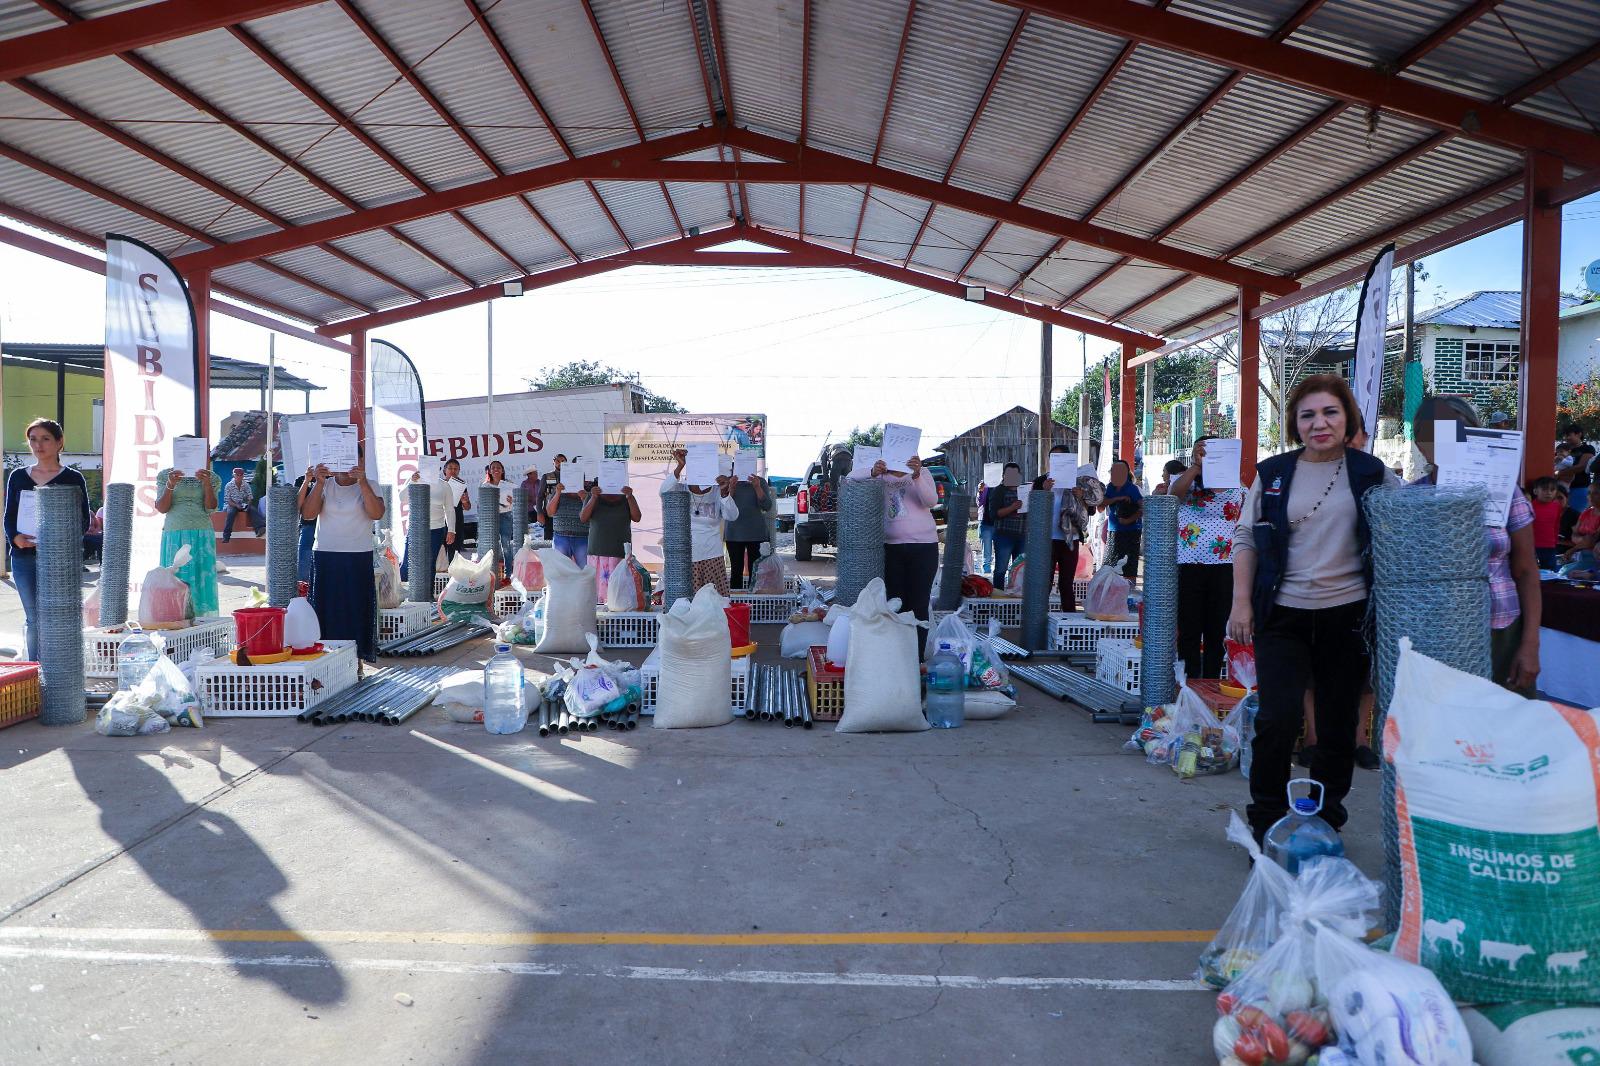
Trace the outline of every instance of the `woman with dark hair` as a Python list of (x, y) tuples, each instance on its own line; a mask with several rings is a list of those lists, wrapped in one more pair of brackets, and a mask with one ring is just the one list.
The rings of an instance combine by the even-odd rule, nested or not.
[(38, 418), (29, 423), (25, 435), (34, 463), (13, 469), (7, 479), (4, 524), (14, 583), (24, 610), (27, 660), (38, 661), (38, 637), (35, 624), (37, 613), (37, 549), (38, 539), (37, 510), (31, 507), (28, 529), (19, 528), (22, 493), (46, 486), (69, 486), (79, 489), (84, 527), (88, 529), (89, 519), (86, 481), (77, 470), (62, 465), (60, 457), (65, 445), (62, 426), (53, 420)]
[(384, 515), (385, 506), (367, 479), (365, 464), (358, 451), (357, 463), (348, 471), (333, 472), (320, 463), (313, 469), (301, 516), (317, 522), (314, 550), (314, 577), (311, 600), (324, 638), (356, 641), (359, 659), (376, 661), (375, 634), (376, 588), (373, 564), (373, 523)]
[(1162, 479), (1151, 491), (1151, 495), (1165, 495), (1170, 493), (1172, 480), (1182, 474), (1188, 468), (1180, 459), (1170, 459), (1163, 465)]
[(1380, 485), (1400, 483), (1378, 458), (1349, 445), (1360, 425), (1359, 409), (1347, 383), (1336, 375), (1312, 375), (1295, 386), (1286, 403), (1288, 437), (1302, 447), (1260, 462), (1233, 537), (1233, 596), (1226, 634), (1241, 643), (1255, 642), (1260, 706), (1255, 726), (1248, 818), (1257, 841), (1287, 810), (1286, 789), (1307, 683), (1314, 683), (1318, 742), (1310, 772), (1324, 789), (1323, 817), (1337, 830), (1348, 819), (1343, 803), (1353, 775), (1359, 701), (1371, 662), (1362, 630), (1372, 578), (1367, 554), (1371, 535), (1360, 503), (1365, 494)]
[(1245, 495), (1242, 489), (1207, 489), (1201, 474), (1206, 442), (1216, 437), (1208, 435), (1196, 439), (1190, 465), (1174, 478), (1167, 491), (1179, 501), (1177, 524), (1178, 585), (1178, 652), (1189, 678), (1220, 678), (1224, 657), (1224, 639), (1233, 598), (1233, 541)]
[(506, 477), (505, 468), (500, 460), (492, 460), (487, 464), (483, 484), (495, 487), (497, 491), (498, 505), (498, 516), (479, 515), (478, 549), (480, 557), (489, 550), (498, 546), (501, 563), (503, 584), (509, 577), (511, 563), (518, 546), (512, 544), (513, 487)]
[(216, 576), (217, 562), (212, 514), (217, 508), (221, 480), (207, 467), (201, 470), (186, 472), (168, 468), (157, 474), (157, 482), (161, 490), (154, 504), (156, 511), (164, 515), (159, 565), (170, 566), (183, 546), (190, 549), (189, 561), (177, 571), (177, 577), (188, 586), (195, 618), (219, 614), (219, 596)]
[[(428, 554), (430, 566), (434, 566), (442, 549), (447, 561), (455, 556), (458, 542), (458, 531), (461, 527), (459, 506), (465, 491), (465, 485), (460, 479), (460, 462), (453, 458), (443, 462), (439, 477), (429, 483), (429, 518), (430, 540)], [(304, 516), (306, 501), (314, 480), (315, 468), (309, 470), (301, 492), (300, 507)], [(401, 563), (402, 580), (408, 579), (409, 550)], [(419, 474), (412, 474), (412, 483), (421, 481)]]
[[(887, 597), (900, 599), (902, 610), (912, 612), (918, 620), (925, 623), (929, 616), (932, 585), (938, 566), (939, 547), (937, 526), (931, 508), (939, 501), (933, 476), (924, 469), (919, 457), (913, 456), (907, 462), (909, 474), (891, 473), (881, 458), (872, 468), (870, 475), (884, 485), (885, 496), (884, 521), (884, 581)], [(918, 640), (919, 658), (925, 655), (926, 642)]]
[(990, 488), (985, 502), (985, 517), (993, 528), (994, 566), (991, 579), (996, 589), (1005, 589), (1008, 572), (1013, 562), (1022, 555), (1025, 541), (1025, 518), (1022, 513), (1023, 503), (1020, 493), (1021, 469), (1016, 462), (1004, 464), (1001, 484)]

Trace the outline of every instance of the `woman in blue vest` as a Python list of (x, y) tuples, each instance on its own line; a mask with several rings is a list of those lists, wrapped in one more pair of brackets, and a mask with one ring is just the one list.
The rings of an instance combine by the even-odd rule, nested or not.
[(1370, 535), (1360, 499), (1378, 485), (1400, 483), (1379, 459), (1349, 444), (1362, 425), (1357, 404), (1346, 381), (1335, 375), (1314, 375), (1297, 384), (1288, 397), (1288, 437), (1301, 448), (1263, 461), (1246, 498), (1233, 542), (1234, 564), (1233, 603), (1226, 631), (1236, 641), (1255, 644), (1260, 704), (1253, 743), (1248, 818), (1257, 841), (1288, 810), (1286, 791), (1308, 683), (1314, 685), (1317, 744), (1309, 770), (1324, 789), (1323, 817), (1337, 830), (1348, 818), (1343, 803), (1352, 781), (1359, 702), (1371, 666), (1363, 629), (1371, 580), (1367, 551)]

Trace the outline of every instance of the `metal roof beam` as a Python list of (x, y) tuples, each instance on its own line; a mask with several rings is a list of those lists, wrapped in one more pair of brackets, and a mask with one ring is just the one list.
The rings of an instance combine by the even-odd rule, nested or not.
[(1600, 137), (1512, 110), (1497, 102), (1472, 98), (1322, 55), (1316, 52), (1126, 0), (1004, 0), (1013, 5), (1130, 40), (1197, 57), (1352, 103), (1400, 114), (1456, 135), (1492, 142), (1521, 151), (1542, 151), (1581, 167), (1600, 167)]
[[(803, 149), (808, 139), (808, 117), (810, 54), (811, 44), (812, 0), (803, 0), (802, 13), (802, 29), (799, 130), (798, 143)], [(805, 186), (801, 185), (798, 190), (797, 236), (803, 242), (806, 233), (805, 218)]]
[(311, 5), (322, 0), (165, 0), (55, 28), (0, 41), (0, 81), (9, 81), (63, 67)]
[[(909, 0), (888, 88), (873, 151), (870, 162), (874, 165), (878, 164), (904, 60), (917, 7), (917, 0)], [(862, 189), (862, 199), (850, 246), (850, 253), (856, 253), (871, 192), (870, 185)]]

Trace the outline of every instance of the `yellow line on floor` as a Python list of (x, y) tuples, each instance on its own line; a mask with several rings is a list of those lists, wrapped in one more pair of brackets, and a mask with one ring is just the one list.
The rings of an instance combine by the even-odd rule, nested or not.
[(763, 932), (708, 934), (653, 932), (598, 932), (340, 931), (264, 929), (210, 930), (25, 927), (0, 927), (0, 940), (101, 941), (205, 941), (239, 943), (273, 943), (430, 944), (505, 947), (558, 946), (760, 947), (785, 946), (1024, 946), (1092, 944), (1208, 943), (1214, 935), (1213, 930), (1155, 930), (968, 932)]

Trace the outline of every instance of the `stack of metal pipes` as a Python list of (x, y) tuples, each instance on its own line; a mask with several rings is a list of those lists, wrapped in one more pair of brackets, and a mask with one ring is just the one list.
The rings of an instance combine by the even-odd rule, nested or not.
[(492, 632), (492, 628), (473, 620), (458, 619), (439, 623), (417, 633), (380, 644), (377, 648), (378, 655), (388, 657), (394, 656), (413, 657), (424, 656), (447, 650), (467, 641)]
[(540, 737), (578, 735), (587, 732), (598, 732), (602, 725), (609, 729), (620, 731), (637, 729), (639, 720), (639, 710), (631, 706), (615, 712), (607, 712), (591, 717), (574, 716), (564, 705), (564, 701), (546, 699), (541, 702), (537, 717), (538, 733)]
[(409, 669), (386, 668), (370, 676), (348, 690), (298, 714), (297, 719), (317, 726), (362, 721), (391, 726), (404, 723), (428, 705), (439, 691), (439, 680), (451, 671), (448, 667), (435, 666)]
[(751, 663), (750, 682), (744, 717), (751, 721), (782, 721), (786, 727), (799, 726), (810, 730), (814, 724), (804, 676), (800, 670), (787, 670), (780, 666)]

